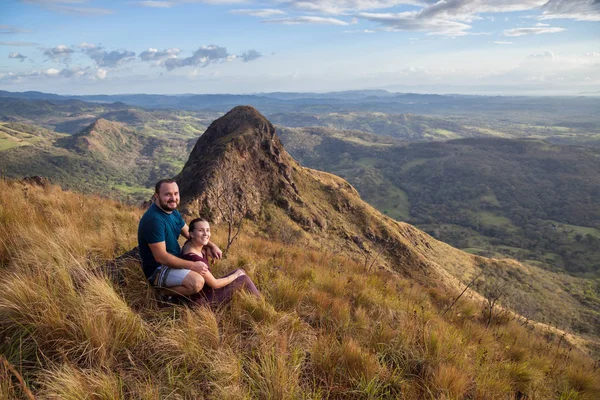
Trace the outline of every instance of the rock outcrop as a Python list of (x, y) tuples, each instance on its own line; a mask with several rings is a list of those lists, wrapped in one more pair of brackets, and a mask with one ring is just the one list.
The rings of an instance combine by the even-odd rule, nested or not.
[[(182, 202), (187, 212), (206, 214), (207, 210), (214, 210), (217, 196), (226, 195), (239, 208), (245, 208), (249, 217), (255, 217), (259, 214), (264, 204), (278, 200), (285, 204), (297, 201), (301, 202), (294, 178), (295, 173), (300, 167), (287, 153), (276, 134), (274, 126), (254, 108), (246, 106), (238, 106), (224, 116), (214, 121), (199, 139), (182, 171), (176, 178), (182, 194)], [(220, 219), (218, 214), (212, 213), (211, 219), (218, 223)]]

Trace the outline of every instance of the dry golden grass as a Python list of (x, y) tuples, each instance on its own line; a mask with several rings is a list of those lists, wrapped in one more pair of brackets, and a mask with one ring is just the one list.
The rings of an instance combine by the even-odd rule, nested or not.
[[(600, 397), (598, 365), (577, 350), (570, 349), (558, 335), (544, 333), (517, 319), (506, 319), (487, 327), (479, 305), (465, 296), (444, 317), (440, 316), (456, 294), (428, 289), (384, 269), (365, 273), (363, 264), (341, 254), (334, 255), (276, 241), (257, 233), (242, 235), (226, 259), (214, 265), (215, 275), (243, 267), (262, 291), (263, 299), (241, 294), (229, 305), (218, 310), (160, 304), (147, 286), (138, 264), (132, 261), (122, 266), (123, 284), (118, 287), (98, 266), (134, 246), (136, 225), (142, 211), (103, 199), (64, 192), (55, 187), (37, 188), (0, 180), (0, 267), (3, 277), (0, 283), (0, 351), (19, 372), (39, 399), (161, 399), (165, 398), (284, 399), (443, 399), (486, 399), (537, 398), (592, 399)], [(24, 393), (10, 372), (0, 366), (0, 398), (21, 399)], [(220, 244), (224, 231), (216, 225), (214, 241)]]

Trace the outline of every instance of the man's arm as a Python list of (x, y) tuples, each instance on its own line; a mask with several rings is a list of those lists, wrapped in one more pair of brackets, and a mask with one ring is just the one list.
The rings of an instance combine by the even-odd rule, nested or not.
[[(208, 256), (214, 259), (221, 259), (222, 257), (222, 252), (220, 248), (213, 243), (214, 242), (209, 241), (206, 247), (209, 251)], [(184, 238), (188, 239), (190, 238), (189, 233), (189, 227), (186, 223), (182, 228), (180, 232), (180, 233)]]
[(186, 222), (182, 228), (181, 229), (180, 233), (181, 235), (182, 236), (187, 239), (190, 239), (189, 231), (189, 227)]
[(175, 256), (167, 252), (165, 241), (161, 242), (149, 244), (150, 249), (156, 261), (168, 267), (178, 269), (187, 269), (202, 274), (208, 270), (208, 266), (202, 261), (189, 261)]

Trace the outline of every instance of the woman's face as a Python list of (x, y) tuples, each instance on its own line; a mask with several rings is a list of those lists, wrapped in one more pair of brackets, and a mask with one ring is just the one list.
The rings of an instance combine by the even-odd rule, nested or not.
[(210, 227), (208, 222), (201, 221), (194, 224), (194, 229), (190, 233), (191, 237), (195, 244), (207, 245), (210, 239), (211, 235)]

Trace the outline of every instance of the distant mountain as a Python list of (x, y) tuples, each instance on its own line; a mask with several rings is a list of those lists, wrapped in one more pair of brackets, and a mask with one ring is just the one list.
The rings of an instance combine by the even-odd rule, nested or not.
[(0, 93), (0, 98), (7, 97), (26, 99), (65, 100), (73, 99), (90, 102), (103, 103), (121, 102), (131, 106), (155, 109), (175, 109), (193, 111), (203, 111), (224, 112), (240, 103), (257, 107), (268, 116), (279, 113), (325, 114), (335, 112), (378, 112), (400, 114), (449, 115), (458, 116), (483, 117), (500, 121), (525, 122), (538, 125), (553, 124), (561, 121), (578, 120), (583, 116), (597, 126), (599, 117), (595, 117), (600, 106), (600, 99), (592, 96), (563, 97), (489, 96), (461, 95), (457, 94), (449, 95), (406, 93), (391, 93), (386, 91), (377, 90), (373, 91), (350, 91), (323, 93), (264, 93), (249, 95), (217, 94), (156, 95), (144, 94), (72, 96), (60, 96), (35, 92), (12, 93), (4, 91)]
[(0, 90), (0, 98), (8, 97), (11, 98), (16, 98), (30, 100), (64, 100), (68, 98), (68, 96), (64, 96), (55, 94), (46, 93), (34, 91), (18, 92), (11, 92)]
[[(180, 170), (195, 141), (184, 136), (177, 139), (167, 136), (161, 137), (145, 134), (121, 123), (110, 121), (100, 118), (73, 135), (58, 134), (32, 125), (12, 123), (0, 123), (0, 167), (5, 176), (16, 178), (33, 175), (44, 176), (65, 187), (123, 198), (127, 196), (140, 200), (147, 199), (150, 188), (155, 181), (165, 176), (173, 176)], [(9, 133), (13, 135), (4, 139), (1, 135)], [(26, 132), (39, 132), (36, 137)], [(14, 133), (15, 129), (20, 129), (19, 134)]]
[(162, 110), (149, 111), (138, 107), (131, 106), (121, 102), (107, 103), (92, 103), (74, 99), (62, 100), (28, 100), (4, 97), (0, 97), (0, 121), (8, 121), (40, 126), (63, 133), (73, 134), (80, 131), (91, 124), (99, 118), (128, 124), (130, 128), (142, 131), (144, 135), (170, 137), (178, 139), (195, 137), (201, 134), (209, 123), (218, 113), (209, 112), (199, 113), (191, 113), (186, 111)]
[(395, 95), (385, 90), (349, 90), (351, 91), (329, 92), (325, 93), (305, 92), (285, 92), (259, 93), (258, 95), (282, 100), (309, 99), (335, 99), (356, 100), (374, 97), (389, 97)]

